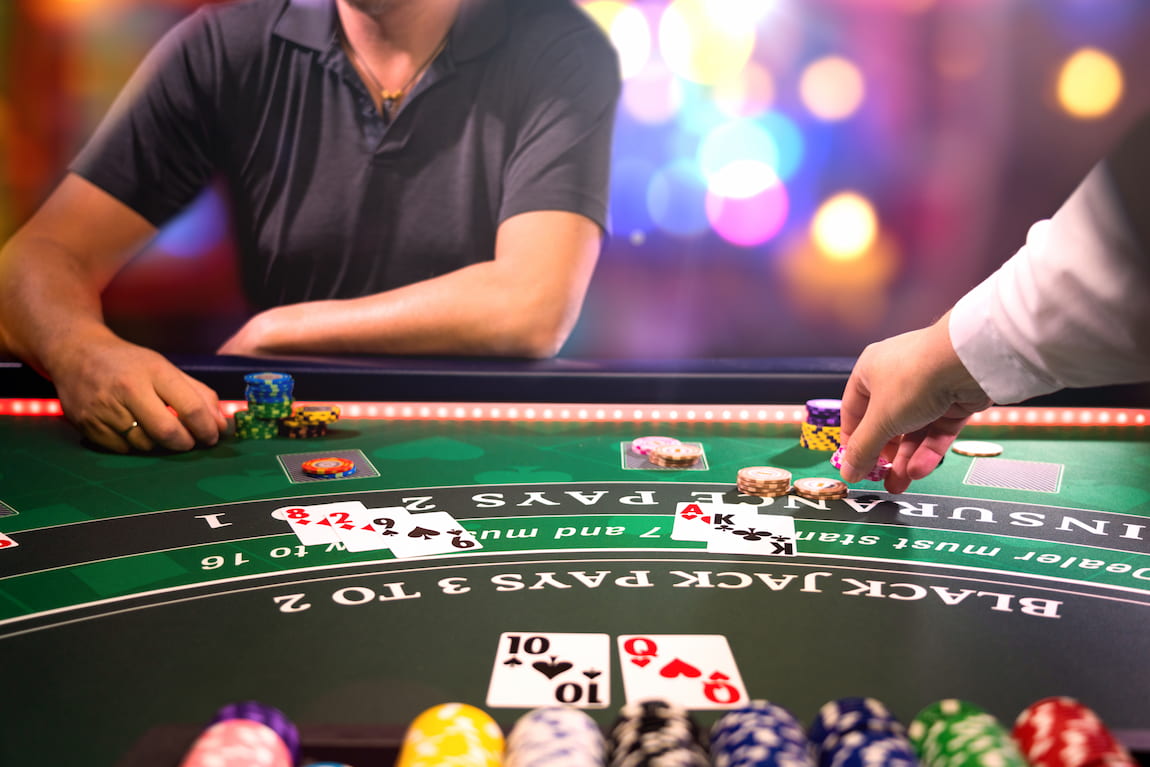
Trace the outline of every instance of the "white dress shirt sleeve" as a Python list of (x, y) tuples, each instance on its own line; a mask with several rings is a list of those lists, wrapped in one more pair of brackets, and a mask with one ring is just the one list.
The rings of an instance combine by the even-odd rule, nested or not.
[(1032, 225), (1024, 246), (997, 271), (960, 300), (950, 313), (949, 330), (952, 345), (964, 365), (992, 400), (1004, 405), (1070, 387), (1085, 387), (1150, 380), (1150, 256), (1141, 249), (1126, 223), (1103, 162), (1096, 166), (1052, 218)]

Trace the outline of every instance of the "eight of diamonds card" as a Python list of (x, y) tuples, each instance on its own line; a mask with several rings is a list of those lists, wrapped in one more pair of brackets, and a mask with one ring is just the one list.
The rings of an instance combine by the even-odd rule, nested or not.
[(362, 503), (354, 501), (306, 506), (283, 507), (272, 512), (272, 516), (277, 519), (286, 520), (303, 545), (339, 543), (340, 540), (333, 525), (328, 516), (331, 512), (359, 510), (365, 508)]
[(741, 706), (749, 698), (725, 636), (719, 635), (620, 635), (618, 643), (626, 702), (630, 703), (647, 699), (663, 699), (691, 709), (723, 709)]
[(491, 707), (531, 708), (560, 704), (581, 708), (606, 708), (610, 702), (610, 637), (606, 634), (572, 633), (506, 632), (500, 636), (487, 695), (486, 704)]

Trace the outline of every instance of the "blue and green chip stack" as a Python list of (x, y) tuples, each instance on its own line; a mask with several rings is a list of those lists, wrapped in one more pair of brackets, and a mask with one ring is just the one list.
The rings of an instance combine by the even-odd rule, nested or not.
[(280, 433), (280, 420), (292, 417), (294, 381), (289, 374), (270, 372), (245, 374), (246, 389), (245, 395), (249, 408), (237, 412), (235, 416), (237, 436), (244, 439), (272, 439)]

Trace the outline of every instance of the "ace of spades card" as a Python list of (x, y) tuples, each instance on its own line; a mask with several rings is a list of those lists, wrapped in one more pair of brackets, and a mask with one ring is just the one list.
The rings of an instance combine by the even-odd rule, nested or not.
[(690, 709), (725, 709), (741, 706), (748, 701), (747, 693), (725, 635), (620, 635), (618, 644), (626, 703), (650, 699), (661, 699), (676, 703)]
[(610, 638), (607, 634), (575, 633), (505, 632), (500, 636), (485, 704), (490, 707), (515, 708), (532, 708), (555, 705), (567, 705), (579, 708), (606, 708), (610, 702)]

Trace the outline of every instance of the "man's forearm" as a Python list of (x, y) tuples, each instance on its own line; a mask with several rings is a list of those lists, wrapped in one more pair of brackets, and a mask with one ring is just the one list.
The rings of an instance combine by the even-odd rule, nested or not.
[(429, 280), (379, 294), (352, 299), (310, 302), (273, 308), (252, 319), (250, 331), (262, 354), (339, 353), (545, 357), (554, 355), (574, 324), (582, 297), (556, 297), (532, 287), (494, 262), (484, 262)]
[(9, 352), (49, 375), (56, 359), (76, 353), (76, 347), (95, 334), (111, 334), (103, 322), (98, 289), (92, 284), (94, 277), (83, 270), (69, 254), (52, 242), (17, 235), (0, 252), (0, 339)]
[(412, 355), (460, 355), (546, 357), (555, 355), (575, 324), (601, 244), (601, 233), (597, 225), (580, 215), (557, 211), (540, 211), (513, 216), (500, 226), (494, 259), (386, 292), (354, 299), (310, 302), (274, 308), (254, 318), (220, 349), (220, 353), (241, 354), (358, 353)]

